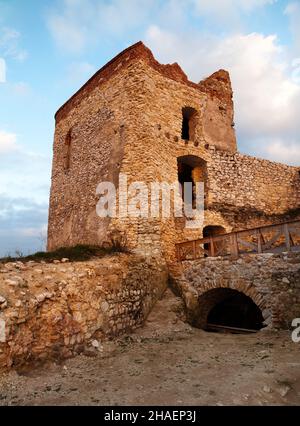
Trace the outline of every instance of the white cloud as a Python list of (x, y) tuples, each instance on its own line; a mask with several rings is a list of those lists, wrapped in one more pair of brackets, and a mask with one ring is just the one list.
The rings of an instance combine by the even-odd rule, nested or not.
[(30, 153), (29, 153), (21, 147), (15, 151), (7, 152), (5, 156), (0, 155), (0, 191), (15, 197), (21, 197), (25, 194), (37, 203), (42, 201), (43, 202), (48, 203), (49, 197), (49, 190), (51, 175), (51, 159)]
[(296, 142), (289, 143), (280, 140), (276, 141), (277, 140), (273, 140), (268, 144), (266, 145), (265, 152), (265, 157), (271, 159), (275, 161), (281, 162), (292, 165), (299, 166), (300, 162), (300, 149), (299, 140), (297, 144)]
[(13, 93), (19, 96), (26, 96), (30, 94), (31, 93), (31, 89), (28, 83), (22, 82), (17, 82), (18, 83), (14, 83), (12, 86)]
[(290, 21), (290, 28), (294, 38), (295, 47), (298, 54), (300, 54), (300, 3), (295, 1), (290, 3), (289, 3), (285, 10), (285, 14), (289, 17)]
[(49, 17), (48, 22), (49, 27), (54, 38), (57, 44), (61, 47), (73, 52), (81, 51), (85, 46), (86, 42), (86, 29), (77, 24), (77, 22), (73, 22), (65, 16), (61, 16), (54, 14)]
[(47, 227), (48, 203), (43, 203), (37, 202), (31, 198), (18, 197), (0, 192), (0, 257), (5, 256), (9, 254), (14, 255), (17, 250), (27, 254), (31, 253), (38, 250), (44, 250), (45, 246)]
[(2, 27), (0, 30), (0, 50), (4, 57), (10, 57), (21, 62), (27, 58), (27, 52), (20, 47), (20, 43), (21, 35), (19, 32), (12, 28), (6, 27)]
[(6, 81), (6, 63), (4, 59), (0, 57), (0, 83), (5, 83)]
[(85, 62), (74, 62), (69, 66), (68, 73), (68, 82), (74, 85), (80, 85), (86, 82), (97, 70), (92, 64)]
[(17, 138), (16, 134), (12, 133), (9, 133), (4, 131), (0, 131), (0, 154), (5, 154), (10, 152), (15, 151), (18, 149), (17, 144), (16, 145)]
[(239, 22), (241, 13), (248, 13), (252, 11), (257, 8), (272, 4), (276, 2), (276, 0), (193, 0), (195, 6), (198, 13), (209, 18), (216, 19), (224, 24), (230, 25), (234, 22)]
[[(298, 112), (300, 108), (300, 84), (292, 77), (292, 70), (287, 60), (287, 53), (274, 35), (268, 36), (254, 33), (246, 35), (242, 34), (235, 34), (223, 38), (210, 36), (204, 37), (201, 33), (185, 34), (185, 38), (178, 33), (163, 30), (155, 26), (148, 28), (146, 40), (160, 61), (165, 62), (179, 61), (192, 80), (197, 81), (221, 68), (225, 68), (230, 72), (234, 92), (236, 124), (239, 138), (239, 145), (246, 151), (258, 155), (263, 155), (266, 146), (275, 140), (279, 139), (287, 146), (293, 139), (295, 148), (300, 150), (300, 124), (298, 118)], [(279, 159), (272, 144), (268, 154), (273, 155), (275, 160)], [(266, 145), (259, 147), (256, 142), (258, 138)]]
[(261, 7), (275, 3), (278, 0), (154, 0), (63, 0), (55, 3), (47, 12), (47, 24), (52, 36), (59, 47), (72, 53), (81, 53), (85, 48), (105, 42), (111, 43), (116, 39), (122, 40), (125, 46), (132, 39), (132, 35), (151, 22), (165, 28), (181, 28), (190, 25), (190, 16), (194, 19), (205, 18), (214, 23), (218, 22), (231, 28), (234, 23), (240, 24), (241, 15), (252, 12)]
[(46, 224), (42, 224), (42, 225), (35, 227), (27, 227), (18, 229), (15, 231), (18, 231), (19, 235), (26, 237), (30, 237), (45, 238), (47, 237), (47, 226)]
[(14, 133), (0, 130), (0, 191), (15, 197), (23, 197), (25, 194), (37, 203), (41, 201), (48, 202), (49, 194), (51, 159), (35, 152), (31, 152), (28, 148), (19, 143), (19, 137)]
[(107, 37), (111, 42), (115, 37), (126, 36), (126, 31), (140, 27), (147, 17), (155, 10), (159, 10), (160, 1), (154, 2), (151, 0), (110, 0), (106, 1), (92, 0), (63, 0), (51, 8), (47, 16), (47, 21), (48, 27), (55, 41), (59, 47), (72, 53), (77, 53), (82, 51), (88, 46), (102, 43)]
[(300, 57), (293, 59), (292, 62), (293, 71), (292, 72), (292, 81), (296, 83), (296, 84), (300, 84)]
[[(277, 159), (276, 152), (271, 149), (278, 140), (283, 144), (300, 146), (300, 127), (298, 116), (300, 105), (300, 58), (291, 59), (291, 52), (281, 45), (275, 35), (265, 35), (257, 33), (245, 34), (241, 29), (244, 15), (257, 13), (257, 9), (273, 5), (277, 0), (159, 0), (155, 2), (148, 0), (64, 0), (52, 7), (48, 17), (48, 24), (52, 34), (58, 44), (65, 49), (75, 52), (80, 52), (88, 46), (106, 39), (119, 38), (126, 43), (125, 36), (135, 34), (136, 29), (145, 27), (150, 20), (153, 24), (145, 31), (145, 40), (160, 62), (179, 62), (192, 80), (197, 81), (221, 68), (229, 69), (233, 83), (238, 141), (242, 151), (257, 155), (272, 155)], [(83, 62), (73, 65), (69, 72), (69, 81), (79, 84), (89, 77), (94, 70), (90, 64)], [(285, 12), (290, 18), (292, 29), (296, 40), (299, 34), (298, 15), (300, 7), (297, 1), (288, 5)], [(212, 35), (213, 30), (204, 33), (202, 26), (203, 18), (208, 20), (210, 28), (215, 28), (214, 22), (223, 23), (225, 19), (232, 32)], [(190, 15), (198, 26), (198, 30), (191, 24)], [(265, 150), (270, 145), (270, 151)]]

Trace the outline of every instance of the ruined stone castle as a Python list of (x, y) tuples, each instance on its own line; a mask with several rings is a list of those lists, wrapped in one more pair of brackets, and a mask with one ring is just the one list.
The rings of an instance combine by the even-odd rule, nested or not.
[[(169, 284), (183, 298), (187, 320), (196, 327), (234, 327), (258, 330), (266, 326), (270, 328), (290, 328), (293, 319), (300, 316), (300, 256), (299, 251), (300, 221), (285, 222), (299, 218), (300, 180), (298, 168), (251, 157), (237, 152), (234, 124), (233, 94), (228, 72), (221, 70), (197, 84), (190, 81), (178, 65), (160, 65), (149, 50), (140, 42), (123, 51), (99, 71), (56, 113), (56, 122), (48, 237), (48, 250), (80, 244), (103, 245), (110, 242), (113, 235), (120, 237), (130, 251), (87, 261), (71, 262), (66, 258), (47, 263), (43, 261), (0, 262), (0, 370), (39, 360), (65, 358), (84, 352), (97, 351), (103, 340), (127, 333), (142, 325), (156, 302), (163, 294)], [(98, 184), (104, 181), (112, 182), (120, 193), (118, 185), (120, 173), (127, 176), (129, 186), (130, 182), (205, 183), (204, 222), (202, 228), (188, 229), (185, 218), (175, 217), (98, 217), (96, 209)], [(195, 247), (196, 239), (208, 237), (210, 241), (235, 237), (236, 244), (230, 246), (235, 249), (245, 233), (250, 237), (243, 244), (253, 249), (254, 239), (257, 250), (240, 258), (227, 256), (219, 257), (211, 249), (210, 258), (196, 257), (181, 262), (175, 257), (179, 242)], [(250, 228), (277, 223), (281, 225), (263, 231), (268, 238), (264, 239), (261, 230)], [(272, 253), (266, 253), (278, 238), (277, 245)]]
[[(190, 82), (177, 63), (170, 65), (163, 65), (156, 61), (151, 52), (143, 43), (139, 42), (123, 51), (101, 69), (57, 111), (56, 120), (48, 238), (48, 250), (79, 244), (92, 244), (101, 245), (112, 231), (117, 231), (126, 237), (127, 246), (143, 254), (161, 255), (170, 260), (174, 258), (176, 243), (213, 234), (223, 233), (277, 222), (297, 216), (300, 198), (300, 182), (299, 169), (238, 153), (234, 127), (233, 94), (229, 74), (221, 69), (199, 83)], [(117, 188), (119, 173), (126, 173), (129, 185), (132, 181), (154, 182), (203, 181), (205, 185), (205, 220), (203, 229), (191, 230), (186, 228), (183, 220), (179, 218), (99, 218), (96, 213), (97, 196), (96, 191), (97, 185), (103, 181), (113, 182)]]
[[(103, 67), (73, 96), (57, 111), (56, 120), (49, 225), (48, 250), (79, 244), (102, 244), (113, 229), (125, 234), (128, 245), (144, 254), (158, 254), (171, 259), (175, 251), (175, 243), (213, 233), (227, 232), (279, 221), (293, 213), (299, 207), (300, 195), (300, 177), (298, 168), (238, 154), (234, 126), (233, 94), (229, 74), (223, 70), (218, 71), (198, 84), (190, 82), (178, 64), (162, 65), (155, 60), (150, 50), (140, 42), (125, 50)], [(111, 181), (117, 186), (119, 173), (127, 174), (128, 181), (158, 182), (191, 181), (205, 181), (205, 218), (204, 229), (192, 231), (186, 228), (183, 220), (173, 217), (167, 220), (135, 218), (121, 219), (99, 218), (96, 213), (96, 188), (100, 181)]]

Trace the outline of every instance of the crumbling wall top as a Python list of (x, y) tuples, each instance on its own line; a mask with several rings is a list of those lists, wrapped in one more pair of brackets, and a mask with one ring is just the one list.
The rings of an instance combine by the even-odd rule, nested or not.
[(214, 97), (216, 97), (221, 100), (226, 100), (230, 101), (232, 98), (232, 89), (230, 77), (228, 71), (221, 69), (207, 78), (199, 82), (199, 86), (202, 91), (209, 94)]
[(218, 97), (222, 96), (222, 92), (220, 84), (226, 86), (226, 94), (229, 88), (231, 89), (229, 74), (222, 69), (207, 79), (197, 84), (189, 80), (187, 76), (177, 63), (169, 64), (161, 64), (155, 59), (153, 54), (150, 49), (143, 44), (144, 43), (140, 41), (121, 52), (98, 71), (58, 110), (55, 116), (57, 122), (63, 118), (75, 107), (96, 87), (109, 80), (112, 75), (134, 61), (142, 59), (150, 66), (167, 78), (187, 85), (204, 92)]

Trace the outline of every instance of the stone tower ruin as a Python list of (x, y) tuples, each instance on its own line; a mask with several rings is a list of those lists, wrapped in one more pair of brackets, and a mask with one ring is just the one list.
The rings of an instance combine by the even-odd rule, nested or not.
[[(56, 119), (48, 236), (48, 250), (80, 244), (102, 245), (113, 231), (125, 237), (128, 247), (144, 254), (158, 255), (170, 260), (175, 257), (175, 244), (191, 239), (278, 222), (298, 215), (299, 199), (299, 169), (238, 153), (234, 125), (233, 93), (228, 72), (221, 69), (199, 83), (191, 82), (177, 63), (170, 65), (163, 65), (156, 61), (151, 52), (141, 41), (122, 52), (104, 66), (56, 112)], [(150, 182), (201, 181), (205, 183), (205, 212), (203, 229), (187, 229), (183, 218), (101, 218), (97, 216), (96, 209), (98, 198), (96, 192), (97, 185), (103, 181), (113, 182), (117, 189), (120, 174), (127, 175), (128, 184), (134, 181)]]

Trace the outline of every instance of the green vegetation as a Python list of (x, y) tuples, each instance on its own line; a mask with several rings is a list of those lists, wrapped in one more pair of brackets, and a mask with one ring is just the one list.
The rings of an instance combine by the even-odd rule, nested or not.
[(18, 251), (15, 256), (8, 256), (0, 259), (0, 263), (5, 263), (19, 261), (40, 261), (51, 262), (55, 260), (60, 260), (67, 257), (71, 261), (83, 261), (88, 260), (94, 257), (103, 257), (115, 253), (127, 252), (127, 249), (122, 246), (114, 243), (111, 247), (105, 247), (85, 245), (78, 245), (74, 247), (64, 247), (59, 249), (52, 252), (38, 252), (32, 255), (24, 256)]

